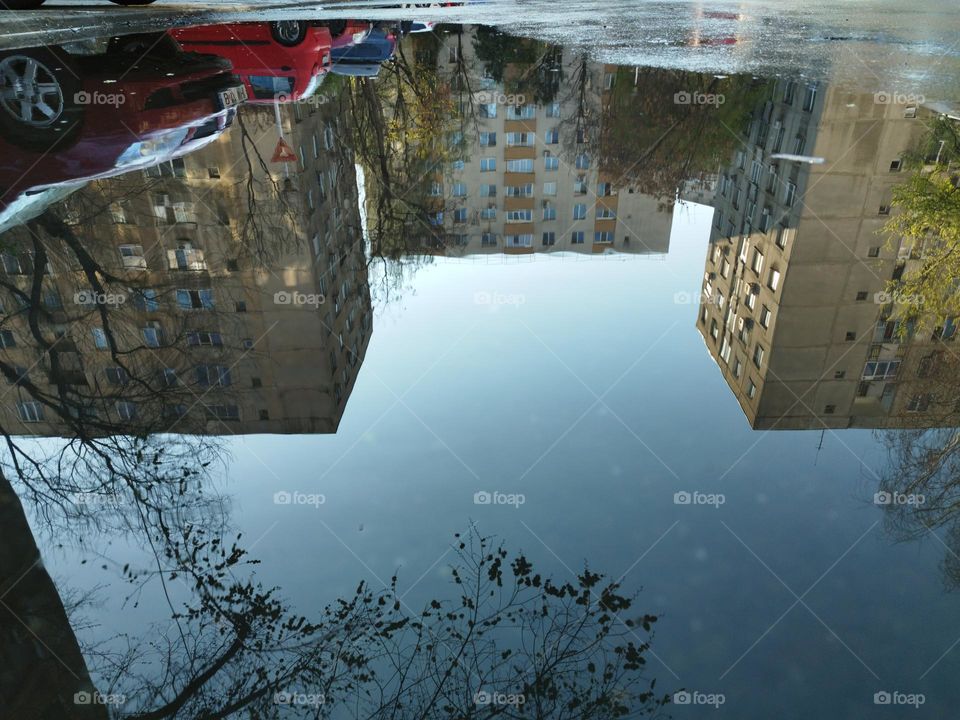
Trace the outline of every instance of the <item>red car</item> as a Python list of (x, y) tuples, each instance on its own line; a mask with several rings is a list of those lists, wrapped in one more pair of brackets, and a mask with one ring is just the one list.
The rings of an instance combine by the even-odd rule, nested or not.
[(53, 197), (65, 188), (75, 189), (91, 179), (110, 177), (176, 157), (217, 136), (232, 122), (236, 106), (246, 99), (246, 90), (224, 58), (183, 53), (174, 47), (155, 54), (135, 55), (132, 49), (114, 49), (97, 56), (71, 56), (60, 47), (22, 49), (0, 52), (0, 229), (36, 214), (40, 196)]
[(172, 29), (168, 32), (184, 50), (221, 55), (230, 60), (236, 73), (244, 80), (251, 103), (291, 102), (309, 97), (316, 91), (331, 66), (331, 51), (333, 47), (355, 42), (369, 30), (369, 24), (344, 21), (335, 21), (323, 24), (302, 20), (223, 24)]

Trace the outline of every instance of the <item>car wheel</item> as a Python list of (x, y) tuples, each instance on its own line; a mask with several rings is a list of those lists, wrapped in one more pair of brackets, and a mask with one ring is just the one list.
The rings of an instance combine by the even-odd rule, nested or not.
[(335, 20), (325, 23), (332, 37), (336, 38), (342, 35), (345, 31), (347, 27), (347, 22), (344, 20)]
[(84, 114), (84, 94), (74, 66), (69, 56), (59, 48), (39, 48), (11, 51), (0, 54), (0, 132), (10, 141), (22, 147), (33, 150), (46, 151), (52, 148), (61, 149), (69, 145), (79, 132)]
[(288, 20), (284, 21), (274, 21), (270, 23), (271, 34), (275, 41), (284, 46), (294, 46), (300, 44), (305, 39), (308, 29), (308, 23), (304, 21)]

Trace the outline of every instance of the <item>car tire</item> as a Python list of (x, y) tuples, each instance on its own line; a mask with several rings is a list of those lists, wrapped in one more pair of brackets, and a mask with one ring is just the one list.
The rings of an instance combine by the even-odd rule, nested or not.
[(33, 78), (20, 83), (24, 93), (30, 93), (24, 97), (0, 100), (0, 134), (8, 141), (24, 149), (41, 152), (62, 150), (72, 145), (81, 130), (85, 111), (76, 64), (66, 52), (58, 47), (5, 51), (0, 54), (0, 88), (12, 77)]
[(274, 21), (270, 22), (270, 27), (271, 35), (276, 42), (282, 45), (290, 47), (298, 45), (303, 42), (308, 32), (309, 24), (305, 21), (288, 20), (290, 21)]
[(332, 37), (335, 38), (339, 37), (346, 31), (347, 23), (345, 20), (333, 20), (325, 23), (325, 25), (328, 29)]

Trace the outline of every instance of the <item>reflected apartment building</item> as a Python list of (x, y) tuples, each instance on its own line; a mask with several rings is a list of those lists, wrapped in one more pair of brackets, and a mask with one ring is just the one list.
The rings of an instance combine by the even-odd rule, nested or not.
[[(448, 35), (438, 55), (438, 74), (449, 84), (463, 116), (469, 117), (463, 139), (464, 158), (453, 162), (434, 178), (430, 192), (440, 209), (429, 220), (447, 239), (444, 252), (450, 256), (499, 253), (516, 255), (543, 252), (664, 254), (668, 253), (673, 205), (616, 183), (618, 178), (600, 168), (589, 150), (601, 131), (604, 97), (611, 87), (618, 67), (590, 61), (577, 51), (563, 48), (556, 62), (561, 86), (552, 101), (538, 104), (532, 98), (506, 95), (504, 82), (498, 83), (487, 77), (475, 48), (476, 27), (466, 26), (460, 39)], [(504, 81), (531, 71), (528, 66), (506, 64)]]
[[(903, 153), (914, 146), (925, 130), (923, 119), (935, 113), (924, 105), (887, 103), (883, 97), (814, 84), (778, 81), (769, 100), (754, 113), (747, 142), (719, 179), (696, 326), (753, 429), (879, 428), (930, 424), (929, 367), (955, 335), (952, 322), (906, 341), (886, 292), (888, 283), (919, 263), (922, 250), (905, 244), (898, 247), (880, 232), (890, 213), (893, 187), (907, 178), (901, 171)], [(824, 164), (811, 164), (770, 157), (777, 152), (825, 158)]]
[[(67, 381), (92, 400), (88, 412), (122, 427), (133, 427), (146, 411), (124, 395), (133, 378), (163, 374), (162, 384), (171, 386), (163, 408), (171, 430), (225, 435), (245, 433), (335, 433), (356, 379), (371, 334), (372, 315), (353, 161), (338, 135), (347, 130), (331, 105), (280, 107), (278, 127), (273, 106), (242, 106), (231, 128), (208, 146), (183, 158), (91, 186), (67, 201), (66, 222), (115, 289), (126, 281), (137, 288), (122, 305), (96, 305), (78, 322), (77, 295), (87, 303), (90, 284), (74, 260), (50, 255), (41, 300), (53, 325), (50, 332), (75, 355)], [(8, 291), (3, 299), (3, 359), (37, 387), (53, 389), (58, 379), (27, 325), (24, 299)], [(36, 401), (24, 387), (16, 387), (0, 408), (0, 422), (14, 434), (69, 435), (58, 413)], [(4, 282), (27, 293), (32, 283), (31, 233), (24, 227), (5, 234)], [(119, 344), (136, 345), (140, 352), (127, 354), (128, 369), (117, 366), (97, 313), (103, 307)], [(300, 161), (271, 162), (280, 130)]]

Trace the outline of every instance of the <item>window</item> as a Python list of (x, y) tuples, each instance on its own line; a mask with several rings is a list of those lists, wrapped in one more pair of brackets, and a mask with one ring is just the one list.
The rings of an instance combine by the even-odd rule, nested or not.
[(545, 135), (545, 144), (550, 145), (555, 145), (559, 143), (559, 128), (552, 128), (547, 131)]
[(481, 172), (492, 172), (496, 170), (496, 158), (488, 157), (486, 158), (481, 158), (480, 165)]
[(128, 401), (118, 401), (115, 406), (116, 408), (117, 414), (121, 420), (132, 420), (136, 418), (137, 414), (137, 406), (135, 403)]
[(429, 195), (432, 197), (442, 197), (443, 193), (443, 184), (438, 181), (432, 181)]
[(543, 185), (543, 196), (557, 196), (557, 182), (545, 182)]
[(725, 336), (722, 342), (720, 350), (720, 357), (725, 363), (729, 364), (729, 358), (731, 351), (731, 346), (728, 337)]
[(751, 379), (748, 380), (747, 394), (748, 398), (752, 399), (756, 396), (757, 388), (755, 382)]
[(235, 312), (247, 312), (247, 306), (245, 301), (235, 301)]
[(521, 234), (519, 235), (505, 235), (504, 240), (506, 247), (532, 247), (533, 239), (533, 234)]
[(5, 251), (1, 256), (5, 272), (10, 275), (24, 274), (19, 258), (15, 255)]
[(212, 309), (214, 306), (212, 289), (205, 288), (199, 289), (176, 289), (176, 296), (178, 308), (187, 310), (194, 309)]
[(121, 367), (107, 367), (105, 370), (107, 380), (110, 385), (121, 386), (128, 384), (129, 380), (129, 374)]
[(556, 240), (556, 236), (555, 232), (549, 231), (551, 232), (544, 232), (542, 235), (542, 246), (551, 246), (555, 245)]
[(733, 369), (733, 373), (734, 377), (739, 379), (742, 376), (743, 364), (740, 358), (738, 356), (734, 362)]
[(774, 268), (772, 268), (769, 275), (768, 280), (768, 287), (772, 290), (776, 291), (778, 289), (781, 277), (781, 272)]
[(523, 209), (519, 210), (506, 211), (506, 222), (528, 222), (532, 221), (532, 210), (528, 209)]
[(867, 291), (858, 291), (856, 295), (856, 301), (861, 302), (866, 301), (869, 295)]
[(496, 235), (492, 233), (483, 233), (481, 236), (481, 247), (495, 247), (497, 243)]
[(763, 361), (765, 352), (763, 348), (759, 344), (755, 346), (753, 356), (753, 362), (756, 367), (759, 368), (762, 366)]
[(817, 96), (817, 86), (808, 86), (805, 92), (803, 104), (803, 110), (806, 112), (812, 112)]
[(899, 159), (890, 162), (889, 172), (893, 173), (900, 172), (902, 165), (902, 161)]
[(844, 379), (845, 377), (845, 371), (836, 371), (834, 375), (834, 379)]
[(486, 208), (481, 209), (480, 214), (480, 218), (484, 220), (495, 220), (497, 215), (497, 208), (493, 205), (491, 205)]
[(131, 291), (131, 304), (138, 310), (142, 312), (153, 312), (158, 310), (160, 305), (156, 290), (147, 288), (139, 288)]
[(497, 190), (497, 186), (494, 184), (482, 184), (480, 187), (480, 197), (496, 197)]
[(533, 194), (533, 183), (527, 183), (527, 184), (515, 186), (505, 186), (505, 193), (507, 197), (531, 197)]
[(185, 271), (188, 270), (206, 270), (207, 266), (204, 257), (203, 250), (195, 249), (189, 241), (182, 240), (178, 242), (176, 249), (167, 251), (169, 269)]
[(493, 147), (497, 145), (497, 140), (495, 132), (481, 132), (479, 140), (481, 147)]
[(190, 346), (211, 346), (220, 347), (223, 345), (221, 333), (215, 332), (210, 332), (192, 331), (187, 333), (187, 344)]
[(710, 334), (715, 341), (718, 337), (719, 333), (719, 328), (716, 319), (712, 319), (710, 327)]
[(560, 118), (560, 102), (554, 102), (547, 106), (546, 113), (546, 117), (551, 118)]
[(465, 197), (467, 194), (467, 185), (464, 183), (458, 183), (453, 183), (452, 193), (453, 197)]
[(769, 328), (770, 321), (772, 316), (772, 313), (768, 307), (764, 305), (761, 310), (759, 320), (761, 326), (765, 328)]
[(556, 207), (551, 203), (545, 202), (543, 206), (543, 220), (555, 220), (557, 216), (557, 212)]
[(156, 348), (161, 346), (163, 337), (162, 333), (162, 329), (158, 323), (151, 323), (141, 329), (141, 333), (145, 346)]
[(777, 227), (776, 234), (775, 242), (778, 248), (782, 250), (786, 248), (787, 238), (786, 228), (781, 225)]
[(205, 406), (208, 414), (213, 418), (220, 420), (227, 420), (236, 421), (240, 419), (239, 410), (238, 406), (230, 404), (214, 404)]
[(594, 243), (608, 244), (612, 244), (614, 241), (614, 233), (609, 231), (599, 231), (594, 233)]
[(587, 208), (585, 204), (579, 203), (574, 205), (573, 212), (573, 220), (582, 220), (586, 219), (587, 215)]
[(131, 269), (146, 269), (147, 265), (145, 259), (142, 245), (120, 245), (118, 249), (123, 267)]
[(753, 252), (751, 263), (751, 268), (755, 273), (759, 275), (762, 269), (764, 260), (764, 256), (759, 250), (755, 248)]
[(516, 159), (507, 161), (507, 172), (522, 173), (530, 173), (534, 172), (534, 163), (533, 159)]
[(586, 195), (588, 191), (588, 185), (587, 181), (585, 177), (581, 175), (577, 177), (574, 183), (573, 190), (575, 195)]
[(571, 234), (571, 244), (584, 244), (584, 232), (580, 231), (576, 231)]
[(616, 219), (616, 211), (611, 208), (600, 206), (598, 206), (597, 210), (596, 219)]
[(456, 208), (453, 214), (454, 223), (459, 224), (466, 223), (467, 219), (467, 208)]
[(585, 153), (581, 153), (576, 156), (575, 165), (576, 169), (584, 170), (590, 168), (590, 160), (589, 156)]
[(40, 422), (44, 419), (42, 406), (39, 402), (33, 401), (22, 401), (18, 403), (18, 413), (21, 420), (26, 423), (35, 423)]
[(110, 213), (113, 224), (124, 224), (127, 222), (126, 209), (123, 204), (117, 203), (110, 204)]
[(755, 294), (748, 288), (747, 292), (745, 296), (744, 301), (747, 307), (751, 310), (755, 308), (757, 297), (757, 295)]
[(832, 404), (827, 404), (824, 408), (824, 414), (834, 414), (836, 410), (836, 405)]
[(929, 406), (931, 398), (930, 394), (915, 394), (909, 400), (906, 408), (908, 412), (925, 412)]
[(175, 370), (171, 368), (163, 368), (161, 372), (161, 383), (166, 387), (175, 387), (179, 385), (179, 380)]
[(28, 372), (27, 368), (20, 366), (14, 366), (14, 372), (15, 378), (12, 379), (8, 378), (6, 383), (9, 385), (20, 384), (29, 378)]
[(895, 378), (898, 372), (901, 362), (900, 360), (893, 360), (889, 361), (870, 361), (866, 362), (861, 377), (862, 380), (881, 380)]
[(105, 350), (109, 347), (105, 331), (101, 328), (93, 328), (91, 330), (95, 346), (98, 349)]
[(720, 270), (721, 277), (728, 279), (731, 267), (727, 259), (723, 259)]
[(612, 196), (614, 192), (612, 183), (606, 182), (598, 182), (597, 187), (597, 195), (602, 197), (605, 196)]
[(220, 179), (220, 171), (218, 166), (209, 166), (208, 169), (208, 179)]
[(518, 146), (527, 147), (533, 147), (535, 143), (535, 137), (533, 133), (527, 132), (508, 132), (506, 135), (508, 147), (514, 147)]
[(885, 216), (890, 214), (890, 206), (885, 204), (879, 206), (878, 215)]
[(784, 202), (786, 206), (791, 207), (794, 205), (796, 198), (796, 192), (797, 188), (795, 184), (788, 181), (786, 184), (785, 189)]
[(559, 166), (559, 158), (555, 156), (545, 156), (544, 158), (545, 170), (549, 171), (553, 171), (558, 170)]
[(11, 348), (16, 347), (16, 343), (15, 338), (12, 331), (4, 329), (5, 330), (0, 330), (0, 347), (5, 348)]
[(868, 257), (875, 258), (879, 257), (880, 253), (880, 246), (871, 246), (868, 251)]
[(217, 386), (228, 386), (232, 384), (232, 381), (229, 367), (218, 365), (199, 365), (195, 370), (197, 384), (204, 387)]

